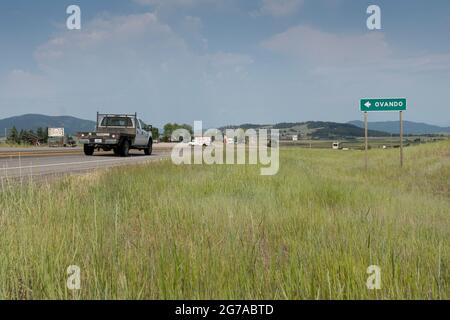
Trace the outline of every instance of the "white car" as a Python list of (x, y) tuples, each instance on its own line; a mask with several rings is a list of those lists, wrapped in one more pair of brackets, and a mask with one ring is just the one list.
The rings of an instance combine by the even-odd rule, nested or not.
[(212, 144), (212, 138), (210, 137), (195, 137), (194, 140), (188, 143), (191, 146), (208, 146)]

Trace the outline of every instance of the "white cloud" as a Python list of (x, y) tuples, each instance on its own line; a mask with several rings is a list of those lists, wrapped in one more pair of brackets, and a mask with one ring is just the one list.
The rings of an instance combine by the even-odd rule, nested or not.
[[(246, 67), (254, 63), (254, 60), (250, 56), (243, 54), (230, 53), (222, 52), (211, 54), (206, 55), (205, 57), (209, 67), (210, 75), (206, 75), (206, 79), (208, 82), (211, 76), (217, 79), (228, 79), (231, 81), (238, 81), (247, 78), (248, 74)], [(217, 85), (221, 85), (224, 83), (221, 82)], [(211, 85), (210, 81), (208, 84)]]
[(262, 0), (261, 6), (259, 10), (253, 13), (255, 15), (270, 15), (275, 17), (279, 17), (294, 14), (300, 9), (304, 2), (304, 0)]
[[(56, 69), (68, 71), (72, 65), (72, 70), (86, 69), (86, 65), (93, 68), (90, 72), (110, 63), (119, 63), (114, 69), (120, 69), (122, 73), (130, 69), (122, 70), (126, 66), (131, 67), (134, 73), (134, 68), (140, 66), (145, 69), (153, 68), (157, 65), (167, 71), (176, 65), (181, 71), (186, 68), (221, 69), (225, 72), (235, 67), (244, 67), (254, 62), (249, 55), (229, 52), (205, 53), (194, 53), (184, 39), (167, 25), (158, 20), (157, 16), (151, 12), (146, 14), (112, 17), (103, 17), (95, 19), (79, 32), (66, 32), (48, 41), (36, 50), (35, 56), (42, 69), (49, 71)], [(197, 33), (201, 27), (201, 20), (196, 17), (187, 16), (184, 21), (193, 33)]]
[(187, 6), (191, 5), (200, 1), (203, 1), (201, 0), (134, 0), (134, 2), (135, 2), (142, 5), (147, 5), (158, 6), (164, 4), (176, 5)]
[(194, 16), (188, 16), (183, 17), (180, 22), (177, 30), (184, 39), (188, 42), (192, 49), (194, 49), (200, 52), (208, 50), (208, 41), (202, 33), (203, 25), (201, 18)]
[(383, 33), (377, 32), (369, 32), (362, 34), (337, 34), (325, 32), (306, 26), (295, 26), (262, 42), (263, 47), (276, 53), (292, 58), (300, 64), (318, 73), (325, 74), (333, 72), (343, 73), (384, 72), (410, 72), (443, 71), (450, 69), (450, 54), (424, 54), (404, 57), (393, 47), (389, 45)]
[(341, 35), (324, 32), (307, 26), (297, 26), (291, 28), (284, 32), (276, 35), (267, 40), (262, 43), (263, 47), (278, 53), (316, 64), (323, 65), (339, 65), (343, 63), (347, 63), (376, 62), (389, 56), (390, 50), (386, 41), (382, 33), (374, 32), (358, 35)]
[(167, 8), (188, 7), (192, 7), (200, 5), (212, 4), (216, 4), (222, 0), (132, 0), (135, 2), (141, 5), (146, 5), (150, 6), (154, 8), (159, 8), (163, 7)]
[[(355, 118), (359, 98), (364, 97), (402, 96), (407, 98), (411, 106), (408, 112), (408, 118), (413, 120), (428, 121), (432, 117), (428, 110), (436, 112), (446, 112), (440, 101), (445, 97), (450, 77), (450, 54), (416, 53), (406, 53), (388, 42), (382, 32), (368, 32), (364, 34), (337, 34), (323, 31), (305, 26), (295, 26), (262, 42), (263, 47), (281, 57), (285, 63), (287, 57), (292, 67), (292, 74), (297, 92), (293, 89), (287, 90), (283, 96), (291, 95), (292, 99), (297, 95), (300, 100), (312, 106), (321, 105), (320, 109), (312, 108), (307, 110), (312, 119), (323, 117), (324, 112), (335, 119), (347, 120), (352, 113)], [(381, 115), (379, 120), (388, 119), (390, 115)]]
[[(80, 32), (67, 31), (50, 40), (46, 43), (38, 47), (35, 53), (35, 57), (40, 64), (53, 64), (59, 60), (65, 60), (73, 56), (73, 52), (81, 52), (88, 53), (99, 48), (107, 47), (111, 47), (111, 54), (116, 54), (123, 51), (125, 43), (131, 51), (147, 46), (155, 49), (162, 45), (164, 49), (169, 49), (178, 51), (187, 49), (184, 41), (175, 34), (169, 26), (159, 21), (156, 15), (152, 13), (146, 13), (133, 15), (112, 17), (99, 17), (86, 24)], [(144, 42), (136, 41), (138, 39)]]
[[(191, 48), (184, 38), (168, 25), (161, 21), (155, 13), (120, 16), (103, 15), (84, 23), (81, 31), (64, 31), (36, 48), (35, 57), (40, 70), (35, 74), (18, 70), (14, 72), (7, 78), (1, 79), (0, 98), (0, 105), (24, 106), (21, 112), (34, 112), (42, 108), (53, 114), (68, 110), (73, 114), (89, 118), (97, 110), (107, 112), (137, 111), (156, 125), (170, 121), (190, 121), (196, 119), (214, 119), (215, 108), (216, 104), (224, 103), (216, 96), (222, 96), (223, 87), (231, 88), (238, 87), (245, 74), (245, 68), (254, 61), (247, 55), (230, 52), (197, 52)], [(201, 27), (201, 20), (194, 17), (187, 17), (186, 22), (195, 29)], [(36, 100), (33, 104), (24, 102), (24, 97)]]
[(239, 66), (240, 67), (252, 64), (254, 61), (250, 56), (242, 54), (228, 53), (220, 52), (213, 54), (209, 55), (209, 60), (212, 66), (218, 68), (226, 68)]
[[(153, 7), (151, 12), (132, 15), (113, 16), (104, 14), (85, 22), (81, 31), (61, 31), (36, 49), (35, 58), (38, 65), (37, 71), (31, 72), (22, 66), (0, 79), (0, 111), (11, 114), (33, 112), (56, 114), (66, 113), (91, 119), (97, 110), (107, 112), (139, 112), (148, 122), (159, 126), (169, 121), (186, 122), (201, 119), (212, 125), (242, 122), (267, 122), (286, 121), (286, 116), (296, 120), (319, 119), (349, 120), (358, 117), (357, 99), (362, 96), (405, 96), (415, 105), (431, 106), (433, 113), (417, 106), (408, 111), (408, 117), (417, 119), (438, 112), (448, 114), (443, 104), (450, 81), (450, 55), (426, 53), (418, 54), (399, 52), (382, 33), (345, 34), (328, 32), (305, 26), (292, 27), (263, 41), (261, 46), (273, 53), (280, 60), (266, 59), (266, 54), (256, 51), (253, 57), (240, 50), (238, 42), (221, 41), (222, 32), (216, 33), (217, 38), (208, 46), (202, 32), (213, 34), (217, 30), (207, 30), (210, 20), (205, 17), (203, 22), (193, 11), (177, 13), (177, 19), (169, 18)], [(218, 45), (229, 47), (213, 50)], [(254, 49), (253, 44), (242, 46)]]
[(192, 32), (198, 32), (202, 29), (203, 25), (202, 21), (199, 17), (191, 16), (185, 16), (183, 20), (183, 26), (186, 30), (187, 29)]

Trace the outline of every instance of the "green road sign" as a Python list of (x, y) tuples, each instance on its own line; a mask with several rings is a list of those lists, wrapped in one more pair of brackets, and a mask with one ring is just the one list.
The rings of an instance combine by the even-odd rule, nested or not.
[(407, 107), (407, 102), (405, 98), (394, 98), (392, 99), (361, 99), (360, 103), (360, 107), (361, 111), (365, 112), (382, 111), (405, 111)]

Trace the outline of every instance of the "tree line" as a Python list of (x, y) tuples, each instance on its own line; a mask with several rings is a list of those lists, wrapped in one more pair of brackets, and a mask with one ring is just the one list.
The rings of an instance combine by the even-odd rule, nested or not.
[(168, 123), (164, 125), (162, 134), (160, 134), (160, 130), (158, 128), (154, 127), (152, 129), (152, 134), (153, 140), (158, 140), (162, 142), (169, 142), (171, 141), (171, 137), (173, 132), (178, 129), (184, 129), (188, 130), (191, 134), (192, 136), (193, 132), (192, 126), (185, 124), (172, 123)]
[(193, 134), (193, 130), (191, 125), (186, 124), (168, 123), (164, 126), (163, 130), (164, 130), (163, 136), (161, 137), (161, 141), (164, 142), (169, 142), (171, 141), (171, 137), (173, 132), (178, 129), (185, 129), (190, 132), (191, 136)]
[(21, 129), (20, 132), (14, 125), (7, 135), (7, 143), (24, 144), (29, 144), (44, 143), (48, 143), (48, 128), (44, 128), (40, 127), (35, 130), (37, 131), (31, 130), (25, 130)]

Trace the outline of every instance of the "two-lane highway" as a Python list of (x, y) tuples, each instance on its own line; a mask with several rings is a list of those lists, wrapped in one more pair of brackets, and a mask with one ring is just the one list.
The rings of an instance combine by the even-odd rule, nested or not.
[(80, 148), (68, 149), (32, 148), (26, 149), (4, 148), (0, 148), (0, 179), (33, 178), (52, 175), (57, 175), (81, 172), (116, 166), (138, 164), (165, 159), (169, 156), (172, 145), (168, 144), (154, 144), (152, 156), (145, 156), (143, 152), (135, 150), (131, 150), (131, 156), (127, 158), (117, 157), (111, 152), (98, 152), (92, 156), (85, 156)]

